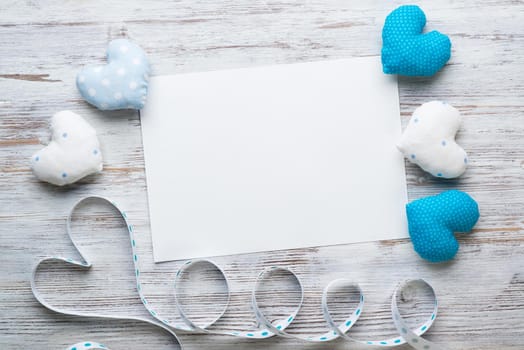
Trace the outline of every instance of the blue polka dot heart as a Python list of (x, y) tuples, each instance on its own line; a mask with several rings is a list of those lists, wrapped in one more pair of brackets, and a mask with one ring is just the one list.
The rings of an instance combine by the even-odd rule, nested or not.
[(435, 196), (430, 196), (413, 201), (406, 206), (406, 210), (408, 221), (409, 232), (415, 251), (423, 258), (431, 262), (442, 262), (452, 259), (456, 254), (460, 245), (454, 236), (454, 232), (459, 232), (463, 233), (471, 231), (479, 218), (479, 210), (478, 205), (474, 199), (464, 192), (456, 190), (450, 190)]
[(423, 34), (422, 31), (426, 23), (426, 17), (423, 11), (417, 5), (406, 5), (398, 7), (387, 16), (383, 29), (382, 34), (383, 45), (382, 50), (382, 62), (384, 74), (398, 74), (408, 76), (432, 76), (444, 66), (451, 56), (451, 42), (449, 37), (437, 31), (433, 31)]
[(84, 99), (91, 104), (102, 110), (131, 109), (139, 109), (143, 108), (146, 101), (148, 89), (149, 70), (149, 64), (146, 56), (144, 52), (140, 47), (126, 39), (118, 39), (110, 42), (107, 51), (107, 58), (108, 64), (104, 66), (92, 66), (84, 68), (78, 73), (76, 81), (78, 89)]

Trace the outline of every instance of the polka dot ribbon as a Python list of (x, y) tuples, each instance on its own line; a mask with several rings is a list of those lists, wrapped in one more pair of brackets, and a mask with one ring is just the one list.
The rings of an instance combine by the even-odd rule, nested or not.
[[(162, 328), (174, 337), (176, 343), (182, 348), (182, 345), (175, 332), (184, 332), (227, 335), (243, 338), (258, 339), (264, 339), (277, 336), (315, 343), (327, 342), (340, 338), (372, 347), (393, 347), (402, 345), (407, 343), (417, 350), (444, 349), (443, 347), (425, 340), (421, 336), (428, 331), (435, 320), (437, 313), (437, 304), (435, 292), (431, 286), (424, 280), (408, 280), (400, 284), (396, 289), (393, 295), (391, 307), (394, 324), (398, 332), (398, 336), (387, 339), (377, 340), (359, 340), (351, 338), (348, 334), (359, 318), (362, 312), (364, 304), (364, 296), (359, 285), (345, 279), (338, 279), (331, 282), (323, 289), (322, 300), (322, 311), (329, 330), (322, 334), (310, 336), (300, 336), (285, 331), (293, 321), (301, 308), (304, 296), (303, 288), (299, 278), (288, 268), (275, 266), (264, 269), (257, 277), (252, 293), (251, 304), (260, 328), (249, 331), (221, 331), (208, 329), (222, 317), (227, 310), (230, 294), (229, 286), (224, 271), (211, 261), (202, 259), (187, 261), (176, 274), (174, 283), (175, 299), (175, 305), (180, 315), (181, 321), (176, 323), (160, 315), (148, 302), (141, 288), (140, 269), (140, 261), (137, 250), (133, 227), (130, 223), (125, 212), (121, 211), (115, 203), (103, 197), (92, 196), (81, 199), (74, 205), (67, 219), (67, 232), (73, 244), (81, 256), (81, 261), (63, 257), (50, 257), (40, 260), (33, 269), (31, 280), (31, 288), (36, 299), (45, 307), (58, 313), (86, 317), (132, 320), (143, 322)], [(92, 265), (82, 254), (71, 234), (71, 221), (72, 215), (79, 205), (88, 200), (95, 200), (108, 202), (117, 209), (124, 220), (127, 226), (132, 249), (137, 291), (142, 302), (151, 315), (152, 319), (137, 317), (86, 313), (60, 309), (48, 303), (39, 292), (35, 281), (39, 266), (45, 262), (63, 262), (82, 268), (89, 269)], [(218, 316), (211, 321), (204, 324), (197, 324), (188, 317), (180, 301), (179, 294), (179, 285), (184, 274), (189, 274), (189, 268), (198, 264), (207, 265), (218, 271), (225, 282), (227, 293), (227, 300)], [(274, 272), (283, 272), (292, 276), (296, 281), (300, 289), (300, 300), (292, 313), (283, 318), (271, 321), (263, 312), (257, 299), (261, 287)], [(397, 294), (406, 288), (425, 288), (430, 290), (433, 302), (433, 311), (427, 320), (421, 325), (413, 329), (408, 326), (400, 314), (397, 304)], [(335, 322), (328, 306), (328, 295), (329, 291), (342, 286), (358, 291), (358, 304), (354, 312), (341, 323)], [(102, 349), (108, 349), (105, 345), (90, 341), (84, 341), (68, 347), (67, 350)]]

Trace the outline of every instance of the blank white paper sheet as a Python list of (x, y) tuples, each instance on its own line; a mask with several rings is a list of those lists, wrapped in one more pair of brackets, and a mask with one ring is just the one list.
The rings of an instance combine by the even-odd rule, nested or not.
[(141, 119), (154, 257), (155, 262), (183, 259), (408, 237), (405, 209), (407, 198), (403, 157), (395, 146), (401, 134), (398, 92), (396, 77), (383, 75), (379, 56), (317, 62), (151, 77), (147, 105), (141, 112)]

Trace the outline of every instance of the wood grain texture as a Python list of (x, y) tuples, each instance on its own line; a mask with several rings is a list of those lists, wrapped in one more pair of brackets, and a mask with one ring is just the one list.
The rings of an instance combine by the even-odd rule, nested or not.
[[(84, 65), (105, 62), (105, 47), (112, 38), (127, 36), (143, 47), (150, 58), (155, 75), (380, 54), (380, 34), (384, 16), (403, 1), (353, 0), (284, 0), (134, 1), (30, 1), (2, 0), (0, 24), (0, 204), (0, 349), (61, 349), (82, 339), (100, 340), (116, 349), (175, 349), (171, 337), (151, 327), (135, 322), (97, 320), (62, 316), (42, 308), (32, 296), (29, 286), (30, 270), (37, 259), (48, 255), (76, 256), (65, 232), (65, 216), (74, 201), (90, 193), (115, 198), (128, 212), (136, 228), (142, 264), (145, 294), (164, 314), (174, 315), (171, 281), (180, 262), (153, 264), (150, 238), (139, 115), (130, 111), (101, 112), (84, 103), (75, 87), (75, 73)], [(275, 264), (291, 267), (303, 280), (307, 298), (293, 331), (302, 334), (324, 330), (319, 298), (322, 289), (332, 278), (347, 277), (361, 284), (368, 298), (365, 311), (353, 334), (358, 338), (384, 337), (395, 333), (389, 314), (389, 301), (397, 281), (412, 277), (425, 277), (436, 289), (440, 302), (440, 316), (426, 338), (455, 349), (524, 349), (524, 90), (524, 1), (498, 0), (458, 1), (419, 1), (428, 18), (427, 30), (437, 29), (449, 35), (453, 43), (452, 58), (445, 69), (432, 78), (399, 78), (399, 88), (403, 126), (417, 105), (432, 99), (446, 100), (463, 112), (464, 122), (458, 138), (470, 156), (470, 167), (461, 179), (444, 181), (432, 178), (411, 164), (407, 164), (408, 192), (411, 200), (452, 188), (467, 190), (479, 203), (482, 216), (473, 234), (460, 237), (461, 249), (456, 260), (444, 265), (429, 265), (417, 257), (407, 239), (214, 258), (227, 273), (233, 293), (229, 310), (217, 328), (255, 326), (249, 306), (249, 295), (256, 273), (267, 266)], [(88, 273), (58, 264), (46, 267), (37, 278), (43, 294), (57, 306), (116, 314), (147, 315), (135, 292), (130, 250), (122, 224), (108, 207), (87, 204), (75, 218), (75, 237), (95, 265)], [(30, 172), (28, 158), (49, 140), (48, 122), (52, 114), (65, 108), (78, 112), (98, 130), (105, 163), (104, 172), (65, 189), (39, 183)], [(269, 348), (274, 349), (343, 349), (349, 345), (341, 341), (325, 345), (309, 345), (285, 339), (255, 342), (220, 336), (180, 335), (187, 349)], [(195, 317), (203, 321), (220, 300), (214, 275), (204, 275), (198, 295), (193, 297)], [(276, 310), (293, 301), (291, 291), (284, 289), (273, 293)], [(403, 309), (414, 320), (421, 317), (426, 308), (413, 300)]]

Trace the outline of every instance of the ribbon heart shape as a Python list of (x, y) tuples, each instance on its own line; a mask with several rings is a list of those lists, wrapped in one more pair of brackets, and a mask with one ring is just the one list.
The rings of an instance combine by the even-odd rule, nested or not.
[[(200, 325), (190, 319), (187, 314), (179, 299), (179, 286), (183, 275), (189, 272), (190, 267), (200, 264), (210, 266), (218, 271), (222, 276), (226, 285), (228, 302), (230, 291), (226, 276), (222, 269), (209, 260), (189, 260), (177, 271), (174, 283), (175, 305), (181, 317), (181, 323), (175, 323), (160, 315), (148, 301), (141, 287), (140, 261), (137, 251), (137, 244), (134, 237), (134, 230), (125, 212), (120, 210), (114, 202), (102, 197), (93, 196), (81, 199), (72, 208), (67, 218), (67, 232), (75, 248), (80, 255), (81, 260), (76, 260), (64, 257), (50, 257), (42, 259), (36, 264), (33, 270), (31, 280), (31, 288), (35, 298), (45, 307), (60, 314), (99, 318), (133, 320), (144, 322), (161, 328), (168, 332), (182, 348), (182, 344), (178, 338), (176, 331), (206, 334), (217, 334), (249, 339), (266, 339), (277, 335), (312, 343), (327, 342), (340, 338), (367, 346), (388, 348), (402, 345), (406, 343), (419, 350), (434, 350), (443, 348), (422, 338), (423, 334), (427, 332), (435, 320), (437, 313), (437, 304), (435, 292), (431, 286), (423, 280), (409, 280), (402, 283), (397, 287), (393, 295), (391, 306), (393, 321), (398, 332), (398, 336), (389, 339), (377, 340), (359, 340), (352, 338), (347, 334), (360, 317), (364, 304), (364, 296), (359, 285), (345, 279), (338, 279), (331, 282), (324, 288), (321, 303), (323, 314), (329, 330), (322, 334), (310, 336), (301, 336), (286, 332), (286, 328), (292, 323), (301, 308), (304, 296), (303, 288), (299, 278), (288, 268), (277, 266), (269, 267), (260, 272), (256, 279), (251, 298), (251, 305), (259, 325), (258, 329), (253, 330), (225, 331), (210, 330), (209, 328), (224, 315), (228, 306), (227, 301), (220, 313), (213, 321)], [(36, 276), (41, 264), (45, 262), (60, 262), (70, 264), (88, 270), (92, 265), (84, 256), (71, 235), (71, 218), (78, 206), (87, 200), (94, 200), (107, 202), (117, 209), (126, 224), (132, 249), (132, 254), (135, 272), (137, 292), (144, 306), (149, 312), (153, 319), (99, 314), (89, 314), (60, 309), (48, 303), (38, 290), (36, 283)], [(293, 312), (282, 318), (272, 321), (264, 313), (257, 300), (261, 287), (266, 279), (270, 278), (271, 274), (278, 271), (288, 273), (295, 279), (300, 289), (301, 297)], [(397, 302), (397, 294), (406, 288), (425, 288), (429, 288), (433, 298), (433, 311), (425, 322), (414, 329), (410, 329), (400, 314)], [(350, 287), (359, 291), (357, 308), (342, 322), (338, 324), (334, 321), (328, 305), (328, 294), (331, 289), (341, 286)], [(67, 350), (75, 350), (96, 349), (109, 350), (106, 346), (97, 342), (89, 341), (84, 341), (71, 346)]]

